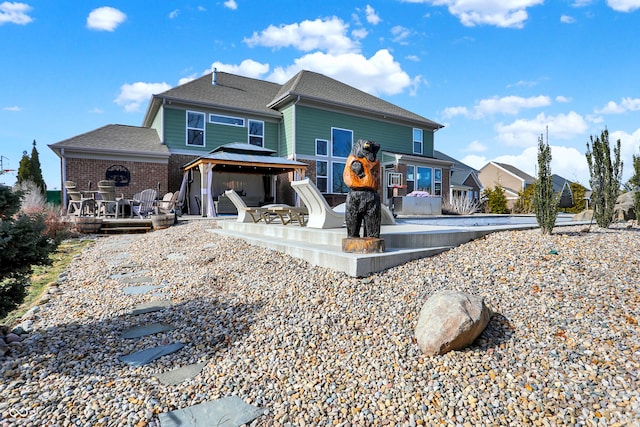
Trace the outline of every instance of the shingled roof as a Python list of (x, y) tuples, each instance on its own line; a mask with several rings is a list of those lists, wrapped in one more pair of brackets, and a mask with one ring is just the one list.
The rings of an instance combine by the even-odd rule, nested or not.
[(65, 140), (48, 145), (60, 157), (62, 149), (72, 149), (76, 151), (84, 151), (110, 153), (114, 153), (141, 154), (155, 156), (159, 155), (169, 157), (169, 151), (166, 146), (162, 144), (155, 129), (133, 126), (110, 124), (86, 133), (81, 134)]
[(440, 129), (444, 126), (425, 118), (372, 95), (319, 73), (303, 70), (298, 73), (286, 83), (282, 87), (269, 106), (275, 108), (282, 104), (287, 103), (299, 97), (306, 99), (363, 112), (375, 113), (387, 117), (419, 123), (428, 128), (435, 129)]
[(209, 74), (154, 96), (145, 115), (143, 126), (150, 126), (158, 110), (163, 102), (170, 102), (199, 105), (210, 108), (217, 108), (231, 111), (250, 112), (280, 118), (279, 108), (299, 98), (362, 113), (368, 113), (392, 119), (408, 121), (427, 128), (438, 129), (444, 126), (353, 87), (318, 73), (304, 70), (298, 73), (283, 85), (279, 84), (218, 71)]

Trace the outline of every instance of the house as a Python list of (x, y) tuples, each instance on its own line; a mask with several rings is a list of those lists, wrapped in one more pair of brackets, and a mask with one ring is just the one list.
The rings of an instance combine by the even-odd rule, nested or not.
[[(239, 190), (256, 203), (275, 201), (292, 204), (297, 203), (289, 182), (307, 176), (315, 183), (333, 207), (344, 201), (348, 190), (342, 180), (342, 173), (353, 142), (359, 139), (373, 140), (381, 144), (381, 196), (385, 204), (394, 196), (403, 196), (414, 190), (426, 191), (436, 197), (448, 197), (453, 161), (434, 157), (434, 134), (442, 125), (319, 73), (302, 70), (283, 85), (213, 70), (210, 74), (152, 96), (141, 127), (110, 125), (48, 146), (61, 158), (62, 179), (75, 181), (81, 186), (90, 181), (95, 182), (109, 176), (117, 178), (116, 184), (126, 197), (147, 188), (159, 188), (159, 192), (176, 191), (185, 182), (191, 186), (191, 206), (204, 213), (211, 212), (210, 206), (229, 188)], [(270, 169), (272, 163), (280, 164), (280, 168)], [(237, 151), (243, 144), (246, 150)]]
[(451, 162), (453, 165), (450, 170), (449, 200), (455, 197), (469, 198), (477, 202), (480, 201), (480, 197), (482, 192), (483, 187), (479, 179), (478, 170), (475, 169), (437, 150), (434, 150), (434, 158)]
[(534, 183), (537, 179), (511, 165), (491, 161), (479, 170), (478, 176), (483, 188), (494, 188), (499, 184), (504, 190), (508, 208), (513, 209), (514, 205), (518, 198), (518, 193), (525, 190), (528, 186)]

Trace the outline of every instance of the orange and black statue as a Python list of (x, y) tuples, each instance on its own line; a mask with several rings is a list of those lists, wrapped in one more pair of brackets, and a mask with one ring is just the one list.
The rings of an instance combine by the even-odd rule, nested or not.
[(346, 163), (343, 175), (344, 184), (350, 189), (346, 199), (345, 216), (348, 238), (360, 238), (360, 228), (364, 224), (364, 237), (371, 238), (379, 238), (381, 222), (381, 201), (378, 191), (380, 183), (380, 163), (376, 156), (381, 146), (373, 141), (359, 139), (354, 145)]

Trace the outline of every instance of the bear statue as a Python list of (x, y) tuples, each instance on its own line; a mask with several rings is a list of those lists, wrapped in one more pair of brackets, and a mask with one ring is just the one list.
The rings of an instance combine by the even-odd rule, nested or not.
[(381, 222), (381, 201), (378, 191), (380, 183), (380, 163), (376, 156), (380, 148), (379, 144), (373, 141), (360, 139), (354, 144), (346, 163), (343, 175), (344, 184), (350, 189), (346, 199), (345, 220), (347, 228), (347, 234), (349, 238), (360, 238), (360, 227), (364, 225), (364, 237), (379, 238)]

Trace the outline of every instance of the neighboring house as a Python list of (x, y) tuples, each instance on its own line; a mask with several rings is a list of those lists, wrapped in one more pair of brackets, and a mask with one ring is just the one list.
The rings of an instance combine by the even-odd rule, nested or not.
[(437, 150), (434, 150), (434, 158), (452, 162), (453, 165), (450, 172), (449, 198), (458, 197), (469, 198), (475, 201), (479, 201), (483, 187), (479, 179), (477, 170), (441, 152)]
[[(307, 176), (314, 181), (332, 206), (343, 202), (348, 191), (342, 180), (342, 173), (353, 142), (359, 139), (373, 140), (381, 144), (382, 193), (384, 203), (393, 195), (404, 195), (413, 190), (427, 191), (434, 196), (447, 197), (453, 161), (434, 157), (434, 134), (442, 125), (316, 72), (301, 71), (283, 85), (221, 72), (214, 72), (152, 97), (141, 127), (111, 125), (50, 145), (61, 159), (62, 179), (76, 181), (81, 188), (85, 182), (103, 180), (109, 172), (121, 174), (120, 189), (127, 197), (145, 188), (160, 188), (161, 192), (177, 190), (183, 181), (199, 184), (191, 194), (200, 193), (199, 201), (216, 200), (227, 187), (244, 191), (253, 200), (295, 203), (295, 196), (288, 182)], [(280, 160), (268, 160), (290, 167), (270, 172), (268, 165), (237, 162), (220, 163), (219, 159), (229, 157), (229, 153), (218, 153), (213, 161), (210, 153), (224, 146), (235, 148), (240, 143), (265, 149), (259, 155), (276, 155)], [(235, 168), (231, 175), (223, 170), (227, 165)], [(252, 156), (249, 149), (243, 156)]]
[(533, 184), (536, 180), (535, 178), (515, 167), (507, 164), (495, 162), (490, 162), (479, 170), (478, 176), (483, 188), (495, 188), (498, 184), (504, 189), (507, 200), (507, 208), (512, 209), (519, 196), (518, 193), (526, 189), (529, 185)]

